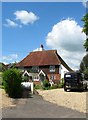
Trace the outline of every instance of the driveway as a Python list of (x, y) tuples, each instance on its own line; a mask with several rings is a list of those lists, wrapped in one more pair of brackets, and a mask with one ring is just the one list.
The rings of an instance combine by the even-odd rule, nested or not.
[(27, 98), (14, 100), (14, 106), (12, 106), (8, 108), (3, 108), (2, 111), (2, 117), (5, 118), (86, 118), (86, 114), (79, 112), (78, 111), (63, 107), (58, 106), (55, 104), (48, 102), (44, 100), (43, 99), (41, 96), (37, 95), (32, 95), (31, 97)]

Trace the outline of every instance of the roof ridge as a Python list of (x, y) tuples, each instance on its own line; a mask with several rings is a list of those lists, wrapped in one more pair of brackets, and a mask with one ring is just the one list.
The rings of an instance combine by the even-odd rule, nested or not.
[(58, 56), (62, 65), (69, 71), (73, 71), (69, 66), (62, 58), (62, 57), (58, 55), (58, 52), (57, 54)]
[(41, 51), (33, 51), (29, 53), (39, 52), (43, 52), (54, 51), (58, 51), (56, 50), (45, 50)]
[(58, 50), (54, 51), (54, 53), (59, 63), (61, 63), (61, 62), (58, 57), (57, 55), (57, 51)]

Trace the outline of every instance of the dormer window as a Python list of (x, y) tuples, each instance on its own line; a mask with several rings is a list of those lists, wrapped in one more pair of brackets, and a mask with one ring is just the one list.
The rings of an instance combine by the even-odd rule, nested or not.
[(53, 65), (54, 66), (50, 66), (50, 72), (55, 72), (55, 66)]

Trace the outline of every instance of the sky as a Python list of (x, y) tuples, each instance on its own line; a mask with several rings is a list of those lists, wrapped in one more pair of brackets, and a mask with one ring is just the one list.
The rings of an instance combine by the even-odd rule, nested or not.
[(86, 38), (86, 34), (82, 33), (83, 23), (81, 20), (86, 11), (85, 5), (81, 2), (31, 2), (3, 2), (2, 5), (2, 56), (0, 56), (0, 61), (1, 61), (6, 64), (15, 62), (16, 61), (18, 62), (28, 55), (31, 52), (38, 49), (39, 48), (41, 44), (43, 44), (45, 50), (50, 50), (55, 49), (59, 52), (58, 53), (69, 66), (73, 69), (79, 69), (79, 66), (82, 59), (85, 54), (85, 50), (83, 46), (84, 41)]

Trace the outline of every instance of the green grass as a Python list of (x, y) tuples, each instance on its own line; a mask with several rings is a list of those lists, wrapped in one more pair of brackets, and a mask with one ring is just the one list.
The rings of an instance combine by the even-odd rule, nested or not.
[(4, 89), (4, 86), (2, 85), (0, 85), (0, 88), (3, 89)]
[(3, 72), (0, 72), (0, 76), (2, 73)]

